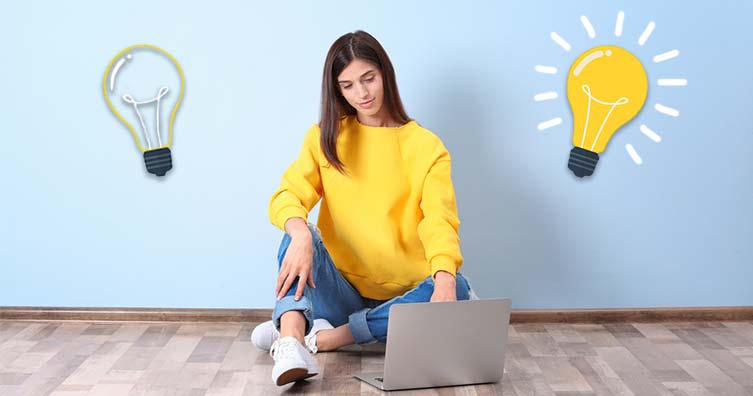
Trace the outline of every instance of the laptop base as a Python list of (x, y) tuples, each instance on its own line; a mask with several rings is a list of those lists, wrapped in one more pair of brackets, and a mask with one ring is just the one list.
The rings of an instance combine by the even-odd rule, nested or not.
[[(381, 390), (386, 390), (384, 389), (383, 380), (384, 374), (381, 372), (365, 372), (354, 375), (354, 377), (359, 379)], [(381, 380), (377, 380), (378, 377)]]

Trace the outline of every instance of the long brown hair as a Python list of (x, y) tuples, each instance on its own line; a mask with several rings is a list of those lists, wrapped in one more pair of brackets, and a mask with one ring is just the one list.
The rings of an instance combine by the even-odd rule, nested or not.
[(388, 56), (379, 42), (367, 32), (359, 30), (352, 33), (347, 33), (336, 40), (329, 49), (324, 66), (322, 86), (320, 128), (321, 132), (320, 141), (321, 148), (327, 160), (339, 171), (344, 174), (344, 164), (338, 156), (336, 149), (336, 143), (339, 131), (340, 122), (343, 117), (357, 114), (356, 109), (351, 106), (343, 96), (336, 79), (352, 60), (358, 58), (373, 63), (382, 73), (384, 98), (383, 103), (392, 120), (401, 124), (407, 123), (410, 119), (404, 109), (397, 87), (394, 69)]

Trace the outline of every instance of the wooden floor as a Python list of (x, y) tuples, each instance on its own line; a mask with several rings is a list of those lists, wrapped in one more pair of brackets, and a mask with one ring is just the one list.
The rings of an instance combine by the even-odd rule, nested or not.
[[(383, 367), (383, 345), (351, 346), (341, 351), (315, 354), (322, 374), (307, 381), (278, 388), (271, 383), (272, 358), (265, 352), (256, 350), (249, 342), (249, 335), (255, 324), (213, 323), (118, 323), (0, 322), (0, 395), (108, 395), (268, 395), (281, 394), (350, 395), (383, 393), (351, 377), (354, 373), (364, 370), (378, 371)], [(753, 322), (701, 322), (697, 323), (574, 325), (523, 324), (511, 326), (505, 378), (498, 384), (394, 392), (403, 395), (624, 395), (753, 395)]]

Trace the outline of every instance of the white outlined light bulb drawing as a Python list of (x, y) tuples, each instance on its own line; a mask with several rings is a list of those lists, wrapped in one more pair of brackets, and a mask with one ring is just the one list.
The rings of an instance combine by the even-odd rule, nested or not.
[(170, 148), (172, 144), (174, 119), (183, 97), (185, 84), (182, 70), (179, 64), (170, 54), (158, 47), (147, 44), (138, 44), (121, 50), (108, 64), (103, 80), (103, 92), (106, 103), (115, 116), (123, 123), (133, 136), (137, 146), (143, 153), (147, 172), (163, 177), (172, 167), (172, 158)]
[[(579, 178), (592, 175), (599, 159), (599, 153), (603, 152), (615, 132), (641, 112), (647, 98), (649, 83), (644, 64), (623, 46), (611, 45), (599, 45), (586, 50), (574, 60), (569, 69), (566, 81), (567, 96), (573, 116), (572, 142), (574, 147), (570, 153), (568, 168)], [(678, 87), (688, 85), (685, 78), (658, 78), (655, 85), (662, 87)], [(623, 40), (624, 11), (619, 11), (615, 23), (613, 40)], [(637, 41), (638, 46), (644, 46), (657, 25), (651, 20), (646, 26)], [(674, 49), (653, 56), (653, 63), (664, 62), (679, 56), (679, 51)], [(655, 102), (653, 107), (657, 112), (674, 117), (679, 117), (679, 110)], [(662, 137), (645, 124), (640, 124), (639, 131), (654, 142), (659, 143)], [(579, 19), (590, 39), (596, 39), (596, 30), (587, 17), (583, 14)], [(572, 48), (571, 44), (556, 32), (550, 32), (550, 38), (568, 53)], [(536, 128), (541, 131), (563, 124), (560, 116), (539, 123)], [(560, 96), (555, 90), (536, 94), (533, 101), (539, 102), (556, 99)], [(636, 166), (644, 162), (632, 144), (628, 143), (624, 147)], [(554, 66), (536, 65), (534, 69), (538, 73), (556, 75), (559, 69)]]

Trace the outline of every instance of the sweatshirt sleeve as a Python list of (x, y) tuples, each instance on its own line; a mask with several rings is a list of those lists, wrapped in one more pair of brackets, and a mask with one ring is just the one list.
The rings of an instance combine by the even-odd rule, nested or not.
[(463, 263), (463, 259), (460, 249), (458, 229), (460, 223), (457, 212), (455, 194), (451, 179), (451, 159), (449, 153), (440, 141), (434, 151), (433, 156), (434, 160), (424, 180), (420, 205), (424, 218), (418, 223), (418, 233), (424, 247), (426, 258), (430, 265), (431, 276), (434, 277), (437, 271), (444, 270), (454, 275)]
[(322, 185), (319, 164), (319, 125), (314, 125), (308, 131), (304, 139), (304, 143), (296, 160), (288, 167), (284, 173), (279, 187), (272, 196), (269, 203), (268, 214), (272, 224), (285, 232), (285, 223), (289, 218), (300, 217), (307, 221), (309, 211), (313, 208), (322, 196)]

